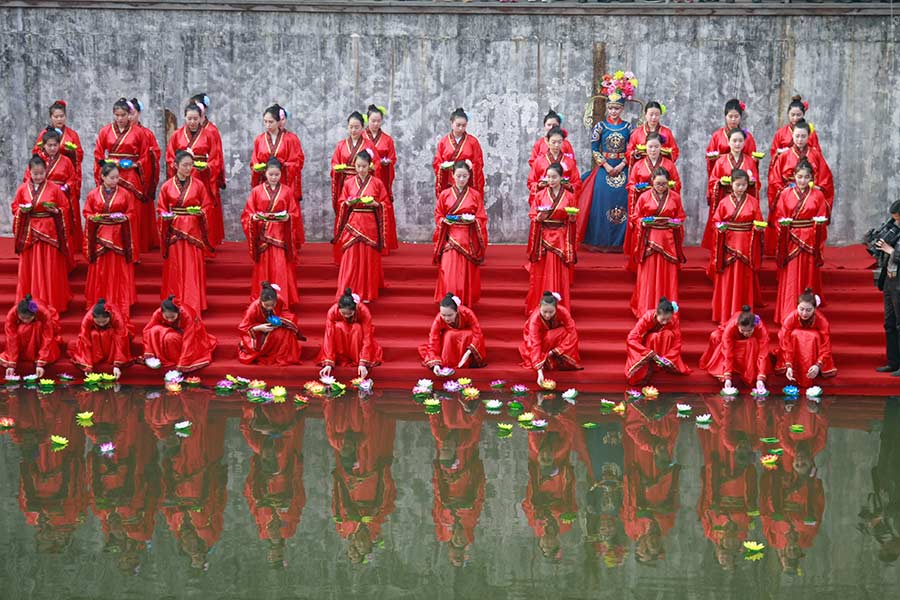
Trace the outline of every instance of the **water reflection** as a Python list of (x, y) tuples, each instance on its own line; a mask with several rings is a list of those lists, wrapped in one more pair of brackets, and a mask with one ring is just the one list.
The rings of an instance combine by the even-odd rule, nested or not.
[[(207, 390), (191, 388), (175, 394), (124, 389), (93, 392), (64, 388), (48, 394), (6, 388), (0, 414), (15, 420), (0, 444), (0, 525), (11, 537), (0, 549), (0, 562), (17, 561), (23, 569), (0, 577), (14, 588), (30, 580), (35, 594), (80, 590), (63, 572), (44, 572), (45, 567), (89, 560), (110, 566), (93, 572), (99, 590), (116, 590), (123, 576), (155, 586), (154, 598), (190, 579), (197, 590), (220, 595), (279, 590), (277, 583), (258, 574), (275, 571), (317, 582), (320, 594), (352, 595), (341, 581), (350, 576), (352, 593), (407, 590), (411, 597), (451, 597), (466, 580), (469, 592), (560, 593), (586, 598), (599, 589), (625, 589), (639, 582), (651, 589), (690, 590), (718, 584), (773, 595), (811, 573), (822, 586), (858, 585), (854, 574), (865, 575), (868, 592), (895, 590), (900, 580), (896, 568), (884, 569), (900, 552), (900, 399), (869, 401), (857, 407), (824, 402), (691, 397), (695, 414), (710, 413), (709, 425), (698, 429), (692, 419), (680, 419), (676, 397), (632, 403), (623, 416), (598, 414), (596, 399), (582, 398), (575, 407), (552, 393), (524, 400), (524, 408), (547, 425), (499, 439), (495, 422), (515, 419), (487, 415), (481, 401), (445, 400), (439, 413), (426, 416), (405, 395), (325, 399), (302, 411), (291, 404), (223, 403)], [(815, 597), (815, 589), (799, 587), (793, 597)], [(49, 436), (67, 437), (68, 445), (60, 451)], [(759, 542), (765, 549), (749, 551), (744, 542)], [(92, 413), (89, 426), (78, 425), (83, 413)]]

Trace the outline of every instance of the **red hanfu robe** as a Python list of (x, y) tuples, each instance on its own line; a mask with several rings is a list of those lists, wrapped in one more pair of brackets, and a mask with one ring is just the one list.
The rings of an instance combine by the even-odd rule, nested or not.
[(750, 180), (745, 194), (758, 198), (761, 187), (757, 163), (750, 157), (742, 152), (739, 162), (735, 160), (731, 152), (720, 157), (715, 163), (708, 179), (707, 192), (707, 201), (709, 209), (701, 246), (714, 252), (716, 215), (721, 201), (732, 193), (731, 183), (722, 183), (722, 177), (730, 178), (734, 170), (739, 169), (748, 173)]
[(383, 353), (374, 336), (374, 324), (368, 307), (357, 302), (355, 316), (348, 320), (341, 315), (337, 304), (333, 305), (327, 313), (322, 347), (317, 362), (321, 366), (347, 365), (373, 367), (382, 363)]
[[(102, 128), (96, 140), (94, 155), (94, 182), (97, 187), (102, 186), (100, 161), (110, 161), (118, 164), (120, 177), (119, 184), (131, 193), (139, 204), (135, 206), (136, 223), (133, 231), (137, 237), (136, 244), (141, 252), (147, 252), (156, 245), (153, 217), (148, 215), (149, 223), (145, 222), (144, 215), (153, 212), (152, 197), (146, 194), (152, 171), (146, 162), (150, 155), (147, 149), (147, 137), (142, 128), (131, 125), (123, 131), (119, 130), (114, 122)], [(150, 204), (150, 209), (141, 205), (145, 203)]]
[[(540, 155), (545, 154), (549, 151), (549, 146), (547, 142), (546, 135), (544, 135), (537, 139), (534, 144), (528, 161), (529, 167), (532, 167), (533, 163)], [(561, 150), (564, 157), (574, 162), (575, 160), (575, 153), (571, 143), (565, 138), (562, 143)]]
[[(380, 171), (379, 166), (380, 158), (376, 149), (370, 138), (361, 134), (355, 142), (349, 137), (340, 141), (336, 146), (331, 159), (332, 205), (336, 218), (339, 211), (339, 206), (346, 181), (356, 176), (354, 165), (356, 157), (359, 153), (369, 151), (372, 158), (370, 165), (370, 174), (380, 178)], [(336, 171), (335, 167), (345, 167)]]
[(212, 246), (218, 246), (224, 238), (224, 229), (221, 203), (217, 199), (219, 195), (217, 180), (219, 167), (213, 164), (215, 153), (215, 136), (205, 127), (199, 126), (196, 132), (191, 132), (186, 125), (172, 133), (166, 151), (167, 176), (171, 179), (176, 175), (175, 155), (177, 151), (184, 150), (190, 153), (194, 158), (194, 166), (191, 173), (191, 179), (201, 184), (205, 189), (210, 202), (209, 209), (205, 211), (207, 215), (208, 231), (209, 240)]
[(755, 306), (760, 295), (758, 272), (762, 260), (764, 237), (763, 230), (754, 223), (763, 223), (758, 199), (746, 192), (740, 200), (731, 193), (722, 199), (709, 221), (713, 223), (713, 243), (708, 273), (714, 282), (714, 292), (712, 300), (712, 319), (720, 323), (728, 319), (744, 305)]
[(556, 314), (549, 322), (543, 318), (538, 307), (533, 311), (526, 322), (523, 331), (523, 342), (520, 346), (520, 354), (523, 360), (522, 367), (537, 370), (551, 370), (555, 369), (566, 370), (581, 369), (578, 347), (578, 335), (574, 320), (567, 308), (558, 305)]
[[(207, 308), (206, 295), (206, 272), (205, 257), (214, 251), (209, 235), (209, 223), (212, 210), (212, 203), (206, 187), (192, 176), (181, 182), (176, 176), (165, 182), (159, 192), (158, 202), (160, 235), (163, 260), (163, 277), (160, 295), (162, 299), (174, 294), (179, 300), (199, 313)], [(162, 218), (169, 212), (174, 218)]]
[(439, 314), (435, 317), (430, 330), (428, 342), (419, 347), (419, 353), (422, 358), (424, 366), (431, 369), (435, 366), (444, 366), (456, 369), (463, 355), (467, 350), (471, 352), (470, 357), (464, 367), (475, 368), (485, 366), (486, 362), (486, 347), (483, 333), (477, 317), (471, 309), (464, 305), (459, 305), (456, 322), (452, 325), (448, 325)]
[[(646, 123), (632, 131), (629, 137), (626, 153), (629, 166), (646, 157), (646, 143), (647, 135), (652, 132)], [(680, 152), (679, 148), (672, 130), (668, 127), (660, 124), (655, 132), (660, 134), (661, 152), (664, 157), (670, 159), (673, 163), (677, 162)], [(644, 148), (639, 148), (639, 146), (644, 146)]]
[(569, 181), (562, 184), (568, 191), (572, 192), (575, 198), (579, 197), (581, 186), (581, 180), (574, 157), (567, 157), (562, 151), (554, 157), (548, 150), (542, 154), (538, 155), (531, 164), (527, 184), (529, 191), (529, 206), (533, 207), (540, 191), (547, 187), (545, 179), (549, 166), (558, 162), (563, 168), (563, 178)]
[(830, 218), (833, 208), (835, 191), (832, 173), (820, 151), (808, 146), (803, 152), (793, 146), (772, 160), (769, 168), (768, 181), (769, 232), (766, 241), (767, 254), (775, 254), (778, 241), (775, 228), (777, 221), (774, 216), (777, 211), (777, 204), (782, 192), (794, 183), (794, 170), (801, 158), (805, 158), (813, 168), (813, 185), (823, 195), (826, 211), (825, 216)]
[[(450, 291), (458, 296), (464, 305), (472, 306), (480, 299), (481, 291), (480, 266), (484, 261), (488, 242), (487, 219), (482, 196), (478, 191), (468, 186), (462, 192), (454, 185), (440, 193), (435, 206), (435, 222), (433, 263), (439, 267), (434, 297), (437, 302)], [(475, 220), (464, 219), (461, 215), (473, 215)]]
[[(295, 276), (300, 246), (300, 237), (297, 233), (298, 228), (302, 230), (302, 217), (300, 216), (299, 205), (293, 197), (292, 189), (280, 184), (273, 189), (264, 181), (252, 189), (241, 216), (241, 223), (247, 240), (250, 256), (253, 261), (253, 267), (250, 291), (250, 299), (257, 299), (262, 281), (266, 281), (276, 284), (281, 288), (288, 305), (299, 303), (299, 295)], [(284, 217), (273, 215), (284, 212)]]
[(7, 368), (15, 368), (19, 365), (28, 367), (20, 372), (30, 372), (33, 366), (44, 367), (59, 360), (62, 341), (60, 335), (61, 329), (57, 312), (53, 307), (35, 299), (38, 309), (34, 319), (29, 323), (21, 322), (18, 316), (17, 305), (7, 312), (4, 328), (6, 341), (5, 349), (0, 356), (0, 366)]
[[(56, 130), (61, 132), (60, 148), (59, 152), (67, 157), (72, 163), (75, 173), (73, 180), (73, 185), (70, 189), (70, 202), (76, 215), (78, 214), (80, 203), (82, 180), (82, 167), (84, 156), (84, 150), (78, 133), (73, 129), (69, 127), (64, 127)], [(42, 138), (46, 130), (41, 130), (38, 135), (33, 148), (33, 153), (41, 152), (43, 144)], [(81, 231), (77, 231), (80, 237)]]
[[(722, 127), (714, 132), (711, 137), (706, 149), (707, 161), (707, 177), (709, 177), (716, 162), (720, 157), (730, 153), (731, 149), (729, 144), (728, 135), (730, 129), (726, 127)], [(745, 143), (742, 152), (751, 157), (753, 153), (757, 151), (756, 140), (747, 129), (743, 129), (745, 136)]]
[(141, 233), (136, 233), (139, 240), (148, 242), (149, 246), (144, 250), (150, 250), (158, 247), (159, 241), (157, 229), (155, 206), (155, 201), (160, 181), (162, 152), (156, 137), (151, 129), (139, 123), (135, 124), (143, 134), (145, 139), (147, 174), (145, 179), (146, 183), (145, 196), (148, 200), (137, 207), (140, 212), (137, 221), (141, 227)]
[(626, 233), (623, 248), (626, 257), (628, 270), (635, 271), (639, 259), (636, 248), (640, 234), (640, 227), (635, 225), (634, 215), (636, 214), (638, 197), (650, 190), (652, 180), (652, 173), (658, 167), (664, 167), (669, 174), (669, 189), (679, 194), (682, 186), (677, 168), (672, 160), (664, 156), (660, 156), (656, 163), (652, 162), (649, 157), (645, 157), (631, 165), (628, 171), (628, 180), (626, 187), (628, 194)]
[[(138, 233), (135, 229), (137, 220), (135, 211), (139, 209), (138, 203), (130, 192), (122, 186), (107, 191), (102, 185), (90, 192), (85, 200), (84, 211), (85, 225), (84, 250), (88, 263), (85, 297), (87, 307), (93, 306), (100, 297), (105, 298), (109, 305), (115, 306), (125, 321), (129, 322), (130, 308), (137, 300), (134, 272), (134, 264), (138, 257)], [(117, 218), (110, 217), (118, 212)]]
[[(676, 313), (666, 325), (660, 324), (656, 317), (655, 309), (646, 310), (627, 336), (626, 347), (627, 352), (625, 374), (629, 384), (634, 384), (649, 378), (654, 368), (663, 369), (672, 373), (686, 375), (691, 373), (691, 369), (686, 366), (681, 357), (682, 339), (680, 325), (680, 319)], [(651, 352), (669, 361), (668, 365), (658, 364), (651, 356)]]
[[(776, 354), (777, 358), (776, 372), (782, 373), (790, 366), (798, 386), (806, 388), (816, 384), (820, 377), (833, 377), (837, 372), (833, 359), (829, 321), (817, 310), (808, 322), (803, 321), (796, 310), (784, 317), (779, 334), (779, 346)], [(805, 374), (814, 363), (820, 367), (820, 373), (815, 380), (810, 380)]]
[[(81, 217), (78, 213), (78, 202), (74, 197), (74, 191), (76, 187), (76, 171), (69, 158), (60, 151), (53, 159), (41, 151), (41, 155), (47, 165), (46, 180), (56, 184), (66, 197), (68, 201), (65, 216), (66, 228), (69, 233), (68, 239), (69, 255), (73, 262), (80, 251), (82, 231)], [(26, 168), (23, 182), (27, 183), (31, 182), (30, 168)]]
[[(825, 240), (827, 236), (828, 211), (825, 199), (820, 191), (816, 189), (801, 191), (795, 186), (784, 189), (778, 199), (773, 218), (778, 242), (776, 256), (778, 271), (778, 289), (775, 310), (775, 322), (780, 323), (784, 317), (796, 308), (798, 296), (809, 286), (817, 294), (823, 293), (820, 268), (824, 263)], [(788, 218), (790, 222), (780, 223)]]
[[(335, 260), (340, 264), (337, 285), (336, 299), (342, 295), (345, 288), (350, 288), (364, 300), (376, 300), (384, 281), (381, 254), (386, 251), (385, 244), (387, 236), (384, 207), (388, 200), (386, 191), (380, 180), (374, 175), (367, 175), (363, 181), (356, 175), (345, 182), (335, 224), (334, 248)], [(373, 197), (373, 202), (363, 203), (361, 197)]]
[(469, 160), (471, 164), (471, 176), (469, 185), (483, 195), (485, 182), (484, 175), (484, 158), (482, 149), (476, 136), (466, 133), (457, 141), (451, 133), (442, 138), (438, 143), (433, 161), (433, 169), (436, 177), (435, 194), (438, 198), (441, 192), (453, 185), (453, 167), (441, 168), (443, 163), (463, 161)]
[(721, 381), (729, 379), (734, 383), (741, 381), (747, 385), (754, 387), (758, 379), (765, 380), (770, 368), (769, 332), (761, 321), (756, 325), (751, 336), (746, 337), (740, 332), (738, 324), (739, 310), (727, 322), (720, 325), (710, 336), (708, 347), (700, 360), (699, 366)]
[[(789, 122), (777, 130), (773, 138), (770, 150), (771, 160), (774, 162), (777, 157), (791, 149), (793, 145), (793, 127)], [(821, 153), (821, 146), (816, 132), (810, 123), (811, 130), (807, 142), (809, 147), (814, 148)]]
[(264, 169), (258, 171), (253, 167), (258, 164), (264, 164), (271, 158), (277, 158), (282, 164), (282, 185), (291, 190), (298, 217), (293, 224), (293, 233), (298, 249), (301, 244), (305, 243), (305, 234), (303, 224), (301, 203), (302, 199), (302, 171), (305, 161), (305, 157), (299, 138), (292, 132), (281, 129), (273, 139), (266, 131), (256, 137), (250, 164), (251, 168), (251, 187), (255, 188), (266, 181)]
[[(245, 364), (255, 364), (283, 366), (300, 364), (300, 339), (302, 335), (297, 325), (296, 316), (290, 312), (282, 299), (278, 298), (272, 312), (263, 308), (260, 299), (252, 301), (238, 327), (240, 338), (238, 350), (238, 360)], [(251, 331), (254, 326), (268, 323), (271, 316), (280, 318), (280, 325), (270, 332), (257, 332)]]
[(200, 317), (189, 306), (179, 305), (179, 316), (175, 322), (170, 323), (164, 319), (161, 309), (157, 309), (144, 329), (142, 337), (144, 352), (144, 358), (155, 357), (161, 361), (163, 367), (170, 368), (186, 373), (203, 368), (210, 363), (217, 344), (216, 338), (208, 334)]
[(393, 204), (394, 199), (393, 184), (395, 177), (395, 166), (397, 159), (394, 141), (391, 136), (380, 130), (377, 135), (373, 135), (370, 130), (366, 128), (364, 135), (374, 147), (379, 158), (378, 176), (384, 185), (390, 202), (385, 208), (385, 218), (388, 235), (386, 243), (388, 249), (393, 250), (399, 248), (396, 230), (396, 221)]
[(686, 261), (682, 249), (684, 235), (683, 224), (685, 214), (679, 194), (668, 189), (661, 197), (652, 188), (641, 195), (637, 201), (636, 210), (632, 218), (637, 236), (635, 247), (635, 257), (637, 261), (637, 279), (630, 303), (631, 309), (635, 317), (639, 317), (647, 311), (656, 307), (661, 296), (673, 301), (678, 300), (678, 273), (681, 265)]
[[(544, 291), (558, 292), (561, 296), (560, 305), (570, 307), (570, 285), (573, 276), (574, 266), (577, 262), (576, 222), (577, 216), (566, 211), (566, 207), (577, 207), (577, 198), (570, 192), (561, 187), (555, 192), (550, 187), (541, 189), (534, 197), (535, 204), (529, 211), (531, 223), (527, 248), (529, 263), (525, 266), (529, 271), (529, 290), (525, 301), (527, 314), (538, 306)], [(547, 206), (550, 210), (538, 210)]]
[(112, 317), (106, 327), (96, 325), (91, 309), (86, 313), (82, 320), (78, 337), (71, 345), (69, 349), (69, 355), (73, 363), (84, 372), (111, 372), (113, 367), (124, 368), (131, 364), (134, 360), (130, 348), (131, 337), (126, 320), (120, 315), (117, 308), (113, 305), (107, 305), (107, 310)]
[(70, 233), (66, 225), (66, 214), (68, 210), (68, 199), (55, 183), (46, 181), (36, 188), (30, 183), (19, 185), (12, 203), (14, 247), (15, 253), (20, 256), (19, 260), (16, 297), (21, 299), (28, 294), (43, 299), (59, 312), (65, 311), (72, 297), (68, 280), (68, 273), (71, 262), (68, 239)]

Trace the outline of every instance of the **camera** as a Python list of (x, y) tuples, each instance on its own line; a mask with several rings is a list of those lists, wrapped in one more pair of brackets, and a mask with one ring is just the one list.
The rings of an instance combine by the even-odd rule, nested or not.
[(884, 254), (878, 247), (878, 241), (883, 239), (890, 246), (895, 246), (900, 236), (900, 226), (891, 218), (877, 228), (870, 229), (864, 236), (864, 242), (867, 252), (876, 259), (880, 259)]

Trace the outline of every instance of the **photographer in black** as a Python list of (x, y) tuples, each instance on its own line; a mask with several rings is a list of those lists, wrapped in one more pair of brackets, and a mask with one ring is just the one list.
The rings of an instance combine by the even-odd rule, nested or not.
[(900, 266), (900, 200), (891, 203), (889, 210), (891, 218), (876, 231), (870, 231), (866, 236), (867, 249), (876, 259), (881, 268), (877, 281), (877, 287), (884, 292), (884, 324), (886, 339), (886, 364), (877, 368), (878, 372), (890, 373), (896, 377), (900, 377), (900, 278), (897, 273)]

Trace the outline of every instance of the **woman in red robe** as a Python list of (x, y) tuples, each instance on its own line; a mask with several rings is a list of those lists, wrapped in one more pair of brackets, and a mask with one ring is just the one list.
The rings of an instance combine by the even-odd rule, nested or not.
[[(777, 130), (771, 144), (770, 155), (773, 162), (780, 155), (790, 150), (793, 145), (793, 130), (795, 125), (801, 120), (806, 120), (806, 113), (809, 109), (809, 105), (808, 101), (804, 100), (801, 95), (793, 95), (788, 107), (788, 123)], [(818, 137), (811, 123), (810, 124), (810, 133), (808, 141), (808, 145), (821, 153), (821, 148)]]
[[(81, 253), (81, 232), (82, 234), (81, 215), (77, 213), (79, 203), (74, 198), (73, 193), (76, 187), (76, 171), (69, 158), (61, 152), (61, 135), (57, 130), (48, 128), (41, 138), (41, 145), (39, 153), (47, 165), (46, 179), (58, 186), (68, 200), (68, 208), (65, 214), (66, 229), (69, 233), (68, 239), (69, 255), (74, 265), (75, 257)], [(31, 182), (30, 169), (26, 169), (24, 179), (26, 183)]]
[(531, 223), (527, 248), (529, 262), (526, 267), (529, 271), (529, 290), (525, 301), (526, 313), (530, 314), (539, 304), (543, 290), (553, 290), (560, 294), (560, 303), (566, 307), (571, 307), (569, 290), (577, 260), (576, 241), (577, 198), (561, 185), (564, 169), (557, 163), (548, 168), (546, 177), (549, 184), (534, 195), (534, 204), (529, 211)]
[(658, 166), (653, 173), (652, 188), (641, 195), (637, 201), (635, 212), (632, 217), (637, 238), (635, 243), (637, 266), (637, 279), (630, 304), (634, 317), (639, 317), (656, 306), (659, 298), (664, 296), (676, 301), (678, 297), (678, 273), (681, 265), (686, 261), (682, 249), (684, 235), (683, 224), (685, 214), (679, 193), (669, 189), (669, 173), (664, 169)]
[(101, 185), (90, 192), (85, 201), (84, 210), (85, 226), (84, 249), (88, 264), (85, 292), (86, 306), (90, 307), (101, 297), (106, 298), (111, 306), (115, 306), (120, 316), (129, 324), (130, 308), (137, 300), (134, 272), (134, 265), (138, 258), (138, 234), (134, 225), (140, 218), (135, 215), (139, 203), (125, 187), (119, 185), (120, 179), (118, 167), (111, 163), (105, 163), (101, 168)]
[(163, 184), (160, 190), (158, 201), (160, 235), (163, 259), (163, 275), (160, 295), (163, 299), (171, 294), (198, 313), (207, 308), (206, 295), (206, 271), (205, 258), (215, 252), (209, 236), (209, 224), (213, 208), (206, 186), (191, 175), (195, 158), (186, 151), (179, 151), (175, 159), (177, 169), (174, 176)]
[(437, 282), (435, 289), (435, 300), (440, 300), (449, 291), (454, 291), (468, 307), (479, 301), (481, 291), (480, 266), (484, 261), (488, 242), (487, 219), (482, 196), (478, 191), (468, 185), (472, 170), (466, 162), (458, 161), (454, 169), (454, 186), (441, 192), (435, 206), (435, 222), (433, 263), (439, 266)]
[(661, 124), (660, 120), (666, 109), (657, 101), (650, 101), (644, 107), (644, 123), (639, 127), (633, 130), (629, 138), (626, 152), (629, 165), (633, 164), (647, 155), (646, 141), (650, 133), (658, 133), (660, 142), (662, 155), (675, 163), (679, 157), (680, 151), (674, 135), (671, 129)]
[(216, 202), (217, 193), (215, 177), (217, 172), (211, 164), (215, 146), (215, 138), (201, 123), (204, 111), (203, 103), (189, 103), (184, 110), (185, 124), (170, 137), (166, 152), (167, 175), (170, 179), (174, 177), (183, 152), (192, 157), (192, 168), (186, 175), (182, 174), (179, 178), (184, 179), (188, 176), (199, 185), (203, 186), (209, 201), (209, 206), (206, 210), (209, 242), (213, 246), (218, 246), (224, 238), (224, 229), (221, 205)]
[(523, 342), (518, 349), (523, 360), (522, 367), (536, 370), (538, 384), (544, 382), (544, 370), (581, 370), (578, 346), (578, 335), (574, 321), (568, 309), (559, 305), (559, 296), (553, 292), (545, 291), (538, 306), (531, 314), (525, 324), (523, 331)]
[(834, 377), (837, 372), (833, 359), (829, 321), (817, 309), (819, 299), (809, 287), (799, 297), (797, 309), (784, 317), (778, 337), (779, 345), (776, 353), (777, 359), (776, 372), (785, 374), (788, 380), (802, 387), (811, 387), (817, 378)]
[(736, 169), (730, 172), (730, 193), (720, 200), (715, 211), (710, 217), (710, 222), (714, 224), (714, 235), (708, 273), (714, 282), (714, 292), (712, 300), (712, 317), (714, 321), (721, 323), (728, 319), (744, 304), (754, 306), (760, 294), (758, 273), (762, 259), (765, 223), (762, 218), (758, 199), (748, 191), (750, 177), (746, 171)]
[(344, 365), (357, 365), (358, 377), (368, 378), (370, 369), (382, 363), (383, 353), (374, 336), (374, 324), (369, 309), (351, 289), (347, 288), (337, 302), (329, 310), (326, 316), (325, 330), (322, 347), (317, 362), (323, 367), (320, 372), (321, 376), (331, 375), (334, 367)]
[(211, 100), (206, 93), (200, 93), (191, 97), (189, 101), (202, 106), (201, 127), (208, 132), (212, 139), (212, 144), (209, 167), (212, 172), (211, 178), (214, 204), (218, 206), (222, 206), (221, 197), (221, 190), (226, 189), (226, 182), (223, 147), (221, 134), (218, 128), (209, 118)]
[(14, 249), (19, 258), (16, 296), (21, 297), (27, 294), (32, 294), (46, 301), (59, 312), (65, 311), (72, 296), (68, 280), (70, 260), (68, 238), (71, 233), (66, 226), (66, 216), (69, 201), (57, 185), (46, 180), (47, 172), (46, 164), (40, 156), (34, 155), (29, 162), (30, 181), (19, 186), (12, 202)]
[[(82, 166), (84, 155), (84, 150), (78, 133), (73, 129), (67, 126), (67, 103), (63, 100), (56, 100), (49, 106), (49, 117), (50, 123), (47, 129), (40, 132), (35, 143), (33, 153), (37, 153), (41, 150), (43, 143), (43, 135), (47, 130), (52, 129), (60, 134), (60, 150), (72, 163), (74, 170), (74, 176), (69, 191), (69, 198), (73, 213), (77, 217), (80, 205), (82, 178)], [(73, 234), (80, 244), (82, 234), (80, 220), (76, 218), (74, 222), (75, 228)]]
[(339, 266), (336, 298), (340, 298), (342, 289), (354, 288), (364, 301), (377, 299), (384, 280), (382, 265), (382, 255), (387, 237), (384, 208), (389, 201), (384, 185), (370, 170), (372, 156), (366, 152), (362, 152), (355, 157), (356, 175), (346, 181), (340, 198), (335, 225), (334, 248), (335, 259)]
[(134, 359), (131, 353), (131, 336), (128, 331), (127, 322), (118, 312), (116, 305), (107, 305), (105, 299), (100, 298), (90, 311), (83, 317), (78, 337), (70, 346), (69, 355), (75, 365), (85, 373), (110, 371), (119, 379), (123, 369), (132, 363)]
[(549, 130), (546, 135), (547, 143), (547, 150), (543, 153), (536, 156), (530, 163), (530, 170), (527, 184), (529, 191), (529, 206), (533, 207), (539, 192), (549, 185), (547, 174), (549, 167), (554, 164), (559, 164), (563, 169), (563, 176), (562, 185), (573, 194), (576, 199), (580, 196), (581, 181), (576, 162), (574, 157), (567, 157), (563, 151), (563, 145), (565, 133), (561, 128), (556, 127)]
[(150, 359), (158, 359), (162, 367), (175, 369), (183, 373), (195, 371), (204, 367), (210, 363), (217, 344), (216, 338), (208, 334), (202, 321), (195, 311), (187, 305), (176, 304), (174, 297), (170, 296), (161, 303), (161, 307), (154, 312), (143, 331), (142, 339), (144, 351), (143, 355), (145, 363)]
[(748, 185), (746, 189), (751, 196), (758, 198), (761, 189), (757, 164), (749, 155), (745, 154), (743, 149), (746, 141), (746, 133), (740, 129), (735, 129), (728, 133), (728, 137), (730, 150), (728, 154), (720, 156), (715, 162), (708, 179), (707, 192), (707, 200), (709, 211), (701, 245), (709, 250), (714, 252), (715, 238), (715, 215), (721, 201), (733, 191), (732, 173), (737, 169), (747, 174)]
[(144, 148), (145, 152), (144, 163), (147, 167), (144, 193), (146, 201), (141, 203), (137, 209), (141, 212), (135, 221), (141, 225), (141, 232), (136, 232), (136, 238), (142, 242), (146, 241), (149, 245), (144, 251), (153, 249), (158, 247), (159, 242), (155, 208), (155, 202), (160, 179), (160, 167), (162, 155), (161, 149), (155, 135), (151, 129), (143, 125), (140, 120), (144, 108), (142, 103), (136, 98), (132, 98), (131, 102), (135, 110), (129, 114), (129, 118), (134, 128), (144, 136), (145, 141)]
[(18, 367), (23, 367), (20, 372), (29, 371), (34, 365), (34, 373), (39, 377), (43, 377), (46, 366), (59, 360), (62, 341), (60, 334), (61, 330), (58, 313), (52, 306), (36, 301), (28, 294), (7, 313), (4, 327), (6, 343), (5, 349), (0, 356), (0, 366), (6, 367), (6, 376), (15, 375)]
[(337, 227), (338, 215), (342, 194), (345, 187), (345, 183), (356, 171), (356, 158), (361, 154), (368, 154), (370, 161), (370, 174), (380, 178), (380, 172), (375, 164), (380, 161), (376, 148), (369, 138), (363, 134), (365, 119), (359, 111), (353, 111), (347, 119), (348, 137), (338, 142), (333, 153), (331, 161), (331, 179), (332, 205), (335, 215), (335, 227)]
[(484, 174), (484, 158), (482, 149), (478, 140), (475, 136), (467, 133), (468, 116), (462, 108), (457, 108), (450, 116), (451, 131), (438, 142), (433, 162), (433, 168), (435, 175), (435, 193), (438, 198), (442, 191), (452, 186), (452, 170), (457, 162), (467, 160), (471, 162), (472, 175), (470, 185), (483, 196), (485, 183)]
[(755, 386), (756, 391), (765, 392), (767, 375), (770, 368), (769, 332), (758, 316), (753, 313), (749, 305), (745, 305), (726, 322), (720, 325), (710, 336), (708, 348), (700, 359), (700, 368), (706, 370), (709, 374), (723, 382), (723, 388), (731, 388), (733, 382), (739, 382), (749, 386)]
[(749, 131), (742, 127), (742, 121), (746, 107), (744, 102), (733, 98), (726, 102), (724, 109), (725, 125), (712, 134), (706, 150), (707, 162), (707, 178), (711, 173), (713, 168), (719, 157), (730, 152), (728, 134), (735, 129), (744, 129), (746, 136), (744, 152), (758, 161), (764, 156), (756, 152), (757, 148), (755, 139)]
[(434, 371), (435, 375), (445, 366), (455, 369), (482, 367), (486, 365), (486, 347), (483, 333), (477, 317), (473, 311), (462, 303), (460, 298), (449, 292), (441, 300), (438, 314), (432, 324), (427, 343), (418, 348), (424, 366)]
[(625, 374), (629, 384), (633, 385), (643, 381), (648, 381), (656, 369), (664, 370), (672, 373), (686, 375), (692, 371), (686, 366), (681, 357), (682, 338), (677, 304), (662, 297), (656, 307), (645, 312), (629, 333), (626, 342), (627, 359), (626, 359)]
[(278, 295), (275, 287), (264, 281), (261, 285), (260, 298), (252, 301), (238, 327), (240, 338), (238, 350), (238, 358), (241, 363), (283, 366), (300, 364), (300, 341), (305, 340), (297, 324), (296, 316), (288, 310), (286, 303)]
[(242, 213), (241, 222), (247, 240), (250, 256), (253, 261), (250, 299), (256, 299), (261, 282), (266, 281), (275, 283), (282, 289), (288, 306), (300, 302), (295, 275), (300, 247), (296, 230), (303, 227), (298, 204), (293, 197), (292, 188), (282, 184), (284, 168), (277, 158), (270, 158), (266, 164), (265, 181), (253, 188)]
[(367, 111), (367, 122), (364, 135), (374, 148), (379, 159), (378, 164), (378, 174), (386, 190), (390, 201), (385, 207), (385, 216), (387, 235), (386, 244), (387, 250), (394, 250), (398, 248), (397, 230), (393, 204), (394, 199), (393, 186), (397, 156), (393, 138), (382, 130), (382, 126), (385, 115), (385, 108), (369, 104)]
[[(550, 109), (543, 119), (543, 135), (534, 143), (528, 163), (530, 168), (539, 156), (546, 153), (549, 149), (546, 135), (552, 128), (562, 128), (563, 116), (552, 109)], [(575, 155), (574, 150), (570, 142), (566, 139), (567, 133), (563, 128), (564, 136), (562, 144), (562, 152), (565, 157), (575, 162)]]
[[(255, 138), (251, 160), (251, 187), (254, 188), (267, 181), (270, 160), (274, 158), (281, 164), (281, 180), (286, 188), (290, 189), (298, 218), (292, 223), (292, 232), (298, 249), (305, 240), (301, 208), (302, 194), (302, 171), (305, 160), (305, 156), (298, 136), (281, 125), (287, 120), (287, 111), (277, 103), (265, 109), (263, 116), (264, 132)], [(255, 281), (251, 289), (256, 291), (258, 281)], [(274, 278), (262, 277), (271, 281), (278, 281)]]
[[(132, 124), (131, 115), (137, 110), (132, 102), (123, 97), (118, 99), (113, 106), (114, 121), (101, 129), (95, 143), (95, 152), (94, 183), (99, 187), (102, 183), (101, 167), (104, 162), (118, 165), (120, 176), (120, 185), (130, 192), (139, 203), (150, 203), (153, 198), (146, 195), (151, 170), (147, 163), (148, 156), (146, 135), (143, 129)], [(141, 252), (149, 251), (157, 243), (153, 238), (152, 223), (148, 225), (142, 222), (141, 217), (148, 209), (137, 205), (134, 212), (136, 220), (133, 230), (137, 236), (136, 245)]]
[[(661, 135), (656, 132), (652, 132), (647, 135), (644, 145), (645, 156), (629, 165), (628, 180), (626, 187), (628, 196), (628, 216), (633, 217), (637, 208), (637, 199), (651, 187), (653, 175), (657, 168), (664, 168), (669, 175), (669, 188), (680, 194), (682, 185), (678, 172), (673, 160), (662, 154)], [(626, 257), (628, 269), (634, 271), (637, 267), (638, 258), (636, 254), (636, 250), (640, 229), (635, 224), (635, 220), (630, 217), (626, 224), (626, 233), (623, 247)]]
[(776, 259), (778, 270), (778, 289), (775, 310), (775, 322), (779, 323), (794, 309), (794, 303), (802, 290), (809, 287), (818, 295), (823, 291), (820, 269), (824, 262), (825, 240), (827, 236), (828, 213), (827, 202), (821, 191), (812, 187), (813, 169), (806, 161), (797, 164), (793, 171), (795, 183), (781, 191), (771, 217), (778, 240)]

